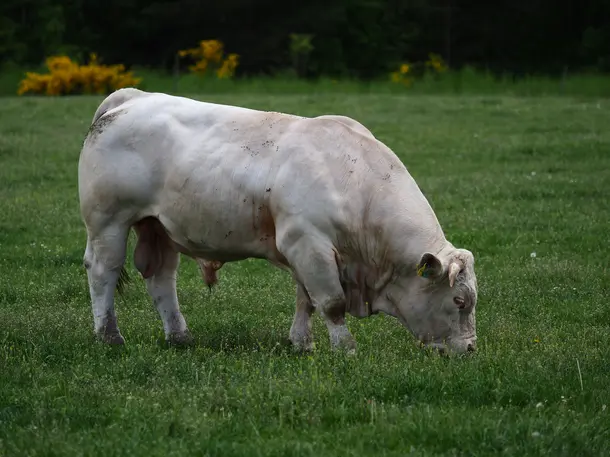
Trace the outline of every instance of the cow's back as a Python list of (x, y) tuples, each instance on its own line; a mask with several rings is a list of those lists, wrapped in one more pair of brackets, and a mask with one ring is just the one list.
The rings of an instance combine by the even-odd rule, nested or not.
[(81, 201), (84, 212), (92, 205), (106, 205), (108, 211), (121, 211), (134, 222), (145, 217), (157, 217), (171, 236), (183, 249), (199, 256), (221, 260), (253, 256), (266, 257), (275, 246), (273, 242), (278, 225), (304, 219), (318, 226), (333, 239), (335, 231), (349, 231), (349, 224), (358, 224), (378, 185), (388, 186), (405, 171), (401, 163), (383, 144), (337, 120), (310, 118), (202, 102), (163, 94), (144, 93), (127, 99), (100, 116), (85, 143), (80, 164)]

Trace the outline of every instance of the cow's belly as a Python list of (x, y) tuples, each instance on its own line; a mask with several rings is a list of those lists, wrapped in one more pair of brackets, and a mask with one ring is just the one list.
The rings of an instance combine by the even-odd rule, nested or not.
[(173, 198), (169, 195), (153, 212), (178, 250), (184, 254), (194, 257), (218, 260), (224, 262), (242, 260), (248, 258), (264, 258), (276, 263), (284, 263), (283, 258), (276, 248), (276, 230), (273, 216), (267, 202), (257, 202), (254, 197), (241, 195), (236, 198), (219, 200), (212, 197), (204, 198)]

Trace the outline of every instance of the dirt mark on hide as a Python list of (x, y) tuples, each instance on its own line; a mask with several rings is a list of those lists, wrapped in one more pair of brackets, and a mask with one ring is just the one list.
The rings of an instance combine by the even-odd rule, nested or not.
[(104, 132), (109, 125), (113, 122), (121, 115), (125, 113), (125, 110), (120, 110), (114, 112), (110, 114), (104, 114), (93, 123), (90, 127), (85, 137), (85, 142), (92, 142), (100, 135)]
[(287, 259), (278, 251), (276, 243), (276, 229), (274, 217), (268, 205), (264, 203), (258, 204), (253, 200), (252, 205), (252, 228), (259, 238), (259, 241), (265, 245), (271, 254), (270, 260), (287, 266)]

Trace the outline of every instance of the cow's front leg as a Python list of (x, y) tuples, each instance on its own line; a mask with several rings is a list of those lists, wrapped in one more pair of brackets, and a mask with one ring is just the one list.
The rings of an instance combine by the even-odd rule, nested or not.
[(310, 298), (314, 308), (318, 310), (323, 317), (328, 330), (332, 349), (343, 349), (350, 353), (355, 353), (356, 343), (345, 323), (345, 314), (346, 304), (345, 295), (341, 285), (333, 246), (319, 233), (304, 233), (304, 225), (298, 225), (293, 232), (287, 231), (278, 233), (278, 249), (286, 258), (295, 272), (298, 282), (302, 284)]
[(292, 325), (290, 331), (290, 340), (298, 351), (311, 351), (313, 347), (312, 328), (311, 317), (314, 311), (314, 308), (304, 286), (301, 284), (297, 284), (296, 301), (296, 307)]
[(89, 230), (84, 259), (84, 265), (87, 271), (88, 280), (94, 324), (94, 332), (97, 338), (106, 343), (119, 345), (124, 344), (124, 339), (119, 330), (114, 305), (114, 292), (125, 260), (126, 244), (128, 228), (115, 226), (111, 226), (100, 230)]
[(356, 342), (348, 328), (345, 322), (345, 297), (338, 297), (334, 300), (328, 301), (322, 306), (322, 312), (329, 334), (332, 349), (342, 349), (351, 355), (356, 353)]

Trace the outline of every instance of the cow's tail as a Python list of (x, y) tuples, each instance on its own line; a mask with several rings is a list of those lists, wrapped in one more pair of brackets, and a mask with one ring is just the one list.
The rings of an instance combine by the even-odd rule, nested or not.
[(117, 90), (106, 97), (98, 107), (93, 117), (91, 124), (92, 125), (107, 112), (136, 97), (142, 96), (146, 93), (136, 88), (123, 88)]
[(116, 289), (119, 295), (123, 295), (125, 291), (125, 288), (131, 280), (131, 279), (124, 265), (121, 269), (119, 277), (117, 282)]

